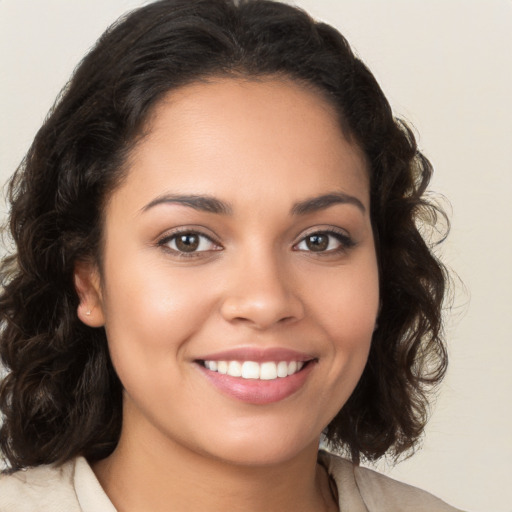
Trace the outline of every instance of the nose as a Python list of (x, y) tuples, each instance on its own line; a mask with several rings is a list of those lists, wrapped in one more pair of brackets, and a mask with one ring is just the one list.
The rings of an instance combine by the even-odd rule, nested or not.
[(226, 282), (225, 295), (221, 307), (221, 314), (227, 321), (232, 322), (244, 323), (253, 328), (259, 330), (268, 329), (281, 324), (295, 322), (303, 318), (305, 310), (303, 302), (295, 286), (296, 282), (286, 265), (278, 264), (277, 258), (267, 255), (263, 257), (260, 252), (260, 257), (242, 258), (236, 265), (232, 266)]

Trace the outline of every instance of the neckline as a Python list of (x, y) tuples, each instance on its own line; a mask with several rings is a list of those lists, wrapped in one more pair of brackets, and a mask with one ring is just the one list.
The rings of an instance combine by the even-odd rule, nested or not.
[(77, 498), (82, 512), (117, 512), (114, 506), (103, 489), (87, 460), (83, 457), (78, 457), (75, 462), (73, 482)]

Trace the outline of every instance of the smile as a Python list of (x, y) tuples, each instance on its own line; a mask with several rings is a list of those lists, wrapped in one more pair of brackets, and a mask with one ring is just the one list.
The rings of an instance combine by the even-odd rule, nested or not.
[(230, 359), (208, 359), (195, 360), (197, 367), (212, 386), (228, 397), (248, 404), (263, 405), (278, 402), (298, 393), (305, 385), (318, 362), (317, 358), (302, 360), (283, 360), (271, 361), (265, 360), (258, 362), (251, 360)]
[(269, 361), (260, 363), (253, 361), (246, 361), (242, 362), (234, 360), (232, 361), (219, 360), (221, 361), (209, 360), (203, 361), (204, 367), (211, 371), (230, 376), (244, 379), (265, 380), (274, 380), (280, 378), (284, 378), (293, 375), (302, 369), (305, 363), (302, 361), (283, 361), (275, 362)]

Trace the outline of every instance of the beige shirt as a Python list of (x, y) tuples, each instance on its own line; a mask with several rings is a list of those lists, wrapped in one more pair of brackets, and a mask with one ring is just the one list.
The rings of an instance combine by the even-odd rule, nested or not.
[[(86, 460), (80, 456), (58, 467), (52, 466), (41, 466), (12, 474), (0, 476), (0, 512), (117, 512), (103, 490)], [(371, 470), (354, 466), (350, 461), (321, 451), (320, 459), (336, 483), (338, 490), (340, 512), (457, 512), (457, 510), (426, 492), (419, 489), (396, 481)]]

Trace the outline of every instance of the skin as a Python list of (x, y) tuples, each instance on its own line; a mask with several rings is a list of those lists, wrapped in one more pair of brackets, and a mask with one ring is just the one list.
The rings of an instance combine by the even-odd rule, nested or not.
[[(129, 161), (127, 177), (111, 195), (105, 213), (104, 252), (101, 273), (94, 264), (79, 264), (74, 277), (81, 298), (78, 314), (85, 324), (105, 327), (114, 366), (125, 388), (123, 426), (119, 445), (111, 456), (92, 467), (118, 511), (216, 510), (336, 510), (324, 470), (316, 464), (320, 433), (349, 398), (365, 367), (379, 305), (378, 272), (370, 215), (368, 174), (363, 153), (344, 137), (332, 107), (317, 93), (285, 79), (270, 78), (266, 80), (221, 79), (186, 86), (169, 94), (157, 107), (150, 122), (148, 135), (136, 146)], [(281, 347), (306, 353), (314, 359), (313, 367), (299, 391), (276, 403), (254, 405), (223, 394), (205, 378), (196, 361), (201, 355), (246, 347)], [(214, 197), (229, 206), (230, 213), (214, 213), (167, 201), (159, 202), (166, 193)], [(199, 249), (188, 257), (179, 252), (173, 235), (176, 228), (203, 233)], [(295, 204), (333, 192), (349, 195), (353, 200), (321, 205), (305, 213), (292, 212)], [(333, 229), (343, 236), (327, 235), (328, 248), (308, 245), (306, 236)]]

